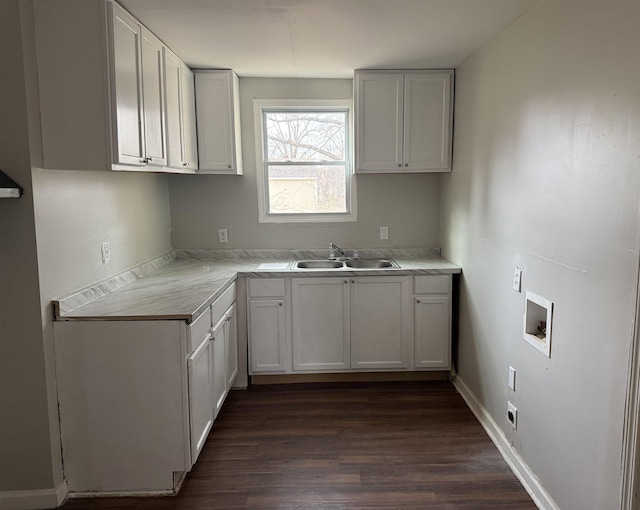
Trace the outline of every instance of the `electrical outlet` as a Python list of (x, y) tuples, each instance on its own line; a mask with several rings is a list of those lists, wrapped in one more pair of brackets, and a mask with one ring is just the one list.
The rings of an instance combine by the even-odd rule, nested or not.
[(110, 245), (108, 241), (106, 241), (102, 243), (101, 248), (101, 252), (102, 264), (107, 264), (109, 263), (111, 258), (110, 249)]
[(222, 228), (224, 229), (218, 229), (218, 234), (219, 242), (222, 243), (228, 243), (228, 232), (226, 228)]
[(515, 391), (515, 384), (516, 370), (511, 366), (509, 366), (509, 371), (508, 386), (511, 390)]
[(521, 292), (521, 281), (522, 269), (517, 267), (516, 267), (514, 271), (513, 284), (513, 289), (517, 292)]
[(509, 421), (514, 429), (517, 429), (517, 408), (509, 401), (508, 400), (507, 413), (507, 417)]
[(380, 230), (380, 240), (388, 240), (389, 238), (389, 230), (387, 226), (381, 226), (379, 230)]

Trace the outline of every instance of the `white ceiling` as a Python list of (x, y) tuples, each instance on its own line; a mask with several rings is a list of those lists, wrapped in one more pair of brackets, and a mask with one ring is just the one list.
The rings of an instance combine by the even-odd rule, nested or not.
[(118, 0), (134, 15), (192, 67), (232, 68), (241, 76), (306, 77), (351, 77), (353, 69), (374, 68), (455, 68), (539, 0)]

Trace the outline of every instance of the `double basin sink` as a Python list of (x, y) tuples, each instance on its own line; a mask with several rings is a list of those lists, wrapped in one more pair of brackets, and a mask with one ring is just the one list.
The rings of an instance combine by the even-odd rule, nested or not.
[(350, 260), (310, 260), (298, 261), (294, 264), (293, 269), (339, 269), (343, 268), (356, 269), (368, 269), (391, 268), (399, 268), (400, 266), (394, 261), (390, 259), (354, 259)]

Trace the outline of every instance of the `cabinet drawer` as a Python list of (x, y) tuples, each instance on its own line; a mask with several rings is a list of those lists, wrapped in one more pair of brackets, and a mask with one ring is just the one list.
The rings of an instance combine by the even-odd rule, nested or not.
[(227, 310), (236, 300), (236, 287), (234, 282), (218, 299), (217, 298), (211, 306), (212, 317), (212, 324), (215, 325), (224, 314)]
[(261, 297), (283, 297), (285, 294), (285, 288), (284, 279), (250, 279), (249, 282), (248, 294), (250, 298)]
[(414, 294), (449, 294), (451, 291), (451, 275), (421, 275), (414, 277)]
[(191, 353), (194, 348), (199, 345), (202, 339), (209, 333), (211, 326), (211, 318), (210, 314), (205, 312), (201, 315), (193, 322), (188, 326), (187, 345), (187, 352)]

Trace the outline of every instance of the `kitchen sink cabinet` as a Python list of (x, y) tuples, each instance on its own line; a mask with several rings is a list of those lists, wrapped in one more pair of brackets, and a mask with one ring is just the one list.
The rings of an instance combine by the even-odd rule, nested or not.
[(350, 324), (349, 279), (339, 278), (293, 278), (291, 283), (293, 371), (322, 371), (350, 369)]
[(451, 170), (453, 86), (453, 70), (374, 71), (355, 71), (354, 81), (356, 160), (356, 173), (447, 172)]
[(198, 142), (199, 169), (198, 173), (238, 175), (243, 174), (240, 127), (239, 82), (237, 75), (232, 70), (196, 70), (195, 76), (196, 114), (198, 130), (197, 134)]
[(271, 373), (285, 373), (291, 371), (290, 340), (288, 333), (286, 305), (288, 301), (285, 289), (285, 278), (275, 279), (249, 279), (247, 284), (248, 318), (249, 366), (250, 374)]
[(376, 277), (326, 278), (293, 278), (291, 282), (291, 294), (293, 371), (315, 371), (374, 370), (404, 370), (408, 368), (411, 349), (411, 324), (409, 279), (405, 277), (380, 276)]
[(392, 369), (403, 370), (409, 368), (411, 345), (410, 281), (408, 277), (384, 277), (361, 277), (351, 278), (350, 294), (351, 314), (351, 367), (355, 369), (384, 370)]
[(414, 368), (419, 369), (451, 369), (451, 293), (452, 279), (451, 275), (434, 275), (432, 276), (416, 276), (414, 284), (414, 327), (415, 335)]

